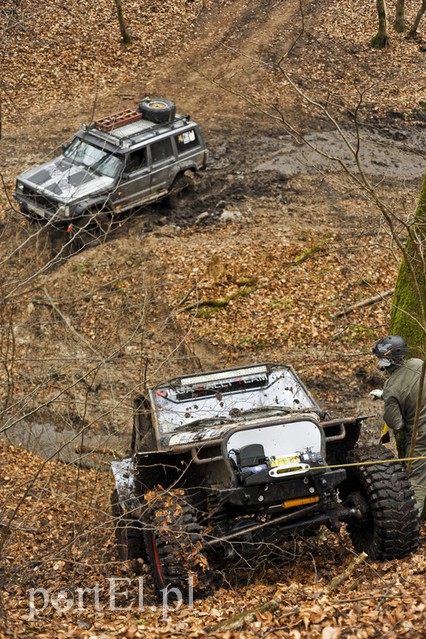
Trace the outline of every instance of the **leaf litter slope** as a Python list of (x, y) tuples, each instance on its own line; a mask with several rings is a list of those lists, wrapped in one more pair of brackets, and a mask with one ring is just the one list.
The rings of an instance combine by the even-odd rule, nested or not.
[[(330, 637), (412, 637), (423, 628), (426, 611), (423, 588), (426, 560), (423, 545), (414, 558), (382, 563), (360, 563), (351, 571), (354, 555), (347, 537), (339, 539), (327, 531), (308, 539), (294, 536), (267, 560), (231, 570), (219, 570), (214, 593), (190, 607), (172, 608), (166, 620), (163, 616), (163, 609), (155, 603), (150, 579), (142, 565), (143, 602), (139, 583), (128, 563), (116, 562), (112, 526), (109, 516), (109, 486), (102, 471), (80, 469), (53, 461), (47, 462), (33, 454), (0, 442), (1, 513), (3, 522), (21, 500), (19, 515), (13, 521), (2, 559), (2, 594), (1, 636), (91, 639), (166, 637), (170, 638), (210, 636), (255, 639), (277, 628), (278, 637)], [(271, 600), (277, 603), (275, 612), (258, 612), (231, 630), (224, 629), (206, 634), (206, 630), (242, 612), (250, 611)], [(29, 608), (30, 588), (43, 588), (50, 594), (45, 610), (43, 596), (35, 597), (33, 616)], [(112, 577), (121, 579), (116, 600), (116, 610), (110, 610), (110, 581)], [(331, 586), (331, 580), (342, 572), (349, 567), (347, 579), (336, 589)], [(65, 592), (66, 599), (76, 604), (69, 607), (55, 599)], [(86, 589), (81, 604), (77, 606), (79, 589)], [(97, 589), (99, 600), (94, 600), (93, 589)]]
[[(387, 301), (337, 321), (334, 316), (346, 305), (391, 287), (397, 265), (379, 247), (390, 242), (371, 206), (334, 176), (298, 174), (292, 177), (268, 170), (256, 175), (248, 158), (277, 150), (275, 143), (286, 129), (263, 118), (238, 92), (268, 107), (276, 103), (302, 127), (328, 127), (296, 100), (282, 74), (270, 67), (287, 51), (301, 30), (297, 2), (206, 2), (207, 12), (201, 12), (201, 3), (126, 3), (131, 28), (139, 38), (128, 51), (119, 47), (112, 5), (67, 4), (69, 23), (63, 21), (62, 5), (50, 3), (45, 14), (29, 12), (7, 42), (8, 63), (2, 76), (12, 100), (8, 103), (2, 153), (9, 190), (18, 171), (38, 161), (86, 119), (133, 104), (142, 95), (150, 91), (172, 97), (204, 123), (212, 153), (212, 169), (206, 178), (214, 196), (201, 201), (210, 222), (185, 229), (182, 213), (163, 221), (161, 213), (148, 216), (154, 234), (146, 235), (146, 220), (133, 220), (108, 244), (76, 257), (41, 282), (86, 338), (105, 354), (126, 342), (128, 358), (117, 358), (102, 380), (77, 398), (76, 407), (86, 398), (87, 414), (76, 409), (77, 416), (96, 421), (100, 405), (118, 396), (119, 413), (111, 418), (112, 424), (130, 424), (130, 400), (126, 393), (141, 383), (130, 358), (140, 355), (141, 341), (127, 341), (145, 303), (146, 283), (161, 305), (153, 305), (144, 337), (151, 363), (157, 349), (159, 326), (163, 325), (161, 347), (149, 373), (153, 381), (197, 363), (177, 346), (188, 343), (190, 352), (207, 353), (214, 364), (272, 358), (293, 363), (323, 400), (339, 410), (339, 402), (357, 409), (360, 397), (376, 381), (366, 361), (368, 344), (387, 327)], [(164, 623), (160, 609), (97, 615), (92, 608), (80, 615), (52, 615), (51, 608), (31, 626), (26, 622), (29, 584), (48, 584), (52, 589), (105, 581), (107, 575), (129, 575), (128, 567), (110, 564), (113, 548), (105, 475), (48, 463), (39, 481), (26, 496), (4, 554), (5, 608), (9, 614), (9, 626), (22, 635), (70, 636), (202, 636), (202, 629), (236, 613), (241, 608), (241, 587), (247, 575), (189, 611), (181, 610)], [(281, 632), (296, 637), (409, 636), (424, 624), (424, 547), (413, 560), (361, 567), (337, 596), (325, 591), (330, 578), (351, 561), (351, 548), (328, 534), (313, 542), (295, 542), (283, 567), (259, 566), (254, 583), (243, 590), (247, 609), (273, 598), (279, 600), (281, 614), (262, 614), (235, 636), (259, 637), (275, 625), (286, 626)], [(374, 90), (366, 95), (362, 119), (372, 123), (394, 111), (407, 118), (402, 132), (410, 139), (418, 117), (421, 50), (396, 35), (391, 50), (372, 56), (366, 36), (376, 25), (362, 2), (354, 2), (342, 12), (343, 3), (307, 3), (304, 33), (287, 61), (299, 80), (322, 96), (332, 83), (342, 105), (353, 107), (359, 91), (374, 77)], [(36, 375), (38, 387), (48, 400), (67, 376), (81, 373), (81, 355), (88, 346), (76, 342), (43, 298), (31, 292), (16, 304), (15, 317), (22, 319), (16, 354), (24, 359), (17, 379), (26, 395), (32, 388), (25, 385)], [(38, 457), (2, 445), (2, 513), (8, 514), (42, 463)], [(383, 191), (406, 215), (413, 209), (418, 173), (414, 184), (383, 184)], [(76, 360), (76, 371), (60, 365), (28, 363), (48, 347)], [(19, 263), (9, 262), (12, 279), (22, 275), (21, 268), (31, 268), (29, 256), (21, 254)], [(401, 130), (394, 119), (386, 121), (388, 145)], [(168, 323), (158, 320), (166, 305), (176, 310)], [(64, 408), (56, 404), (53, 416), (64, 422)], [(3, 198), (2, 221), (9, 220), (8, 202)], [(217, 224), (219, 215), (229, 212), (232, 222)], [(190, 206), (189, 221), (205, 211)], [(299, 605), (299, 613), (283, 616), (291, 605)], [(26, 232), (15, 217), (11, 219), (21, 235)], [(174, 346), (163, 337), (175, 330)], [(350, 23), (351, 38), (340, 37)], [(218, 308), (202, 302), (224, 301)], [(76, 398), (68, 395), (65, 403), (68, 408)], [(217, 86), (226, 83), (234, 95)], [(111, 264), (120, 275), (114, 282)], [(32, 38), (31, 24), (40, 35)], [(152, 601), (147, 579), (147, 602)], [(404, 69), (403, 87), (398, 75)]]

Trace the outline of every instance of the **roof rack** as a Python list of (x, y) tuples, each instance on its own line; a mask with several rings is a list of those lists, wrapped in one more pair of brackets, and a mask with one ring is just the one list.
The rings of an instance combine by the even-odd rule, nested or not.
[(142, 118), (142, 114), (138, 112), (131, 109), (128, 109), (123, 111), (100, 119), (94, 122), (95, 127), (103, 131), (107, 132), (122, 126), (132, 123), (141, 119)]

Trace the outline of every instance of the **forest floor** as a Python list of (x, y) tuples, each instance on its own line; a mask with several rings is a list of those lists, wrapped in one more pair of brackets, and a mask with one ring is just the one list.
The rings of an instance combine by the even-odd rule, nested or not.
[[(185, 372), (260, 361), (291, 363), (319, 401), (333, 415), (370, 414), (363, 438), (375, 442), (381, 429), (380, 407), (368, 400), (368, 391), (383, 383), (371, 355), (371, 344), (386, 332), (399, 256), (376, 202), (379, 198), (403, 223), (413, 214), (425, 164), (424, 43), (392, 32), (390, 48), (375, 52), (368, 44), (376, 28), (374, 9), (361, 0), (351, 2), (258, 0), (151, 2), (146, 7), (133, 0), (122, 3), (135, 42), (122, 48), (113, 4), (107, 0), (60, 3), (48, 0), (35, 12), (31, 2), (6, 0), (0, 15), (2, 31), (2, 97), (0, 227), (2, 393), (0, 471), (0, 514), (4, 521), (18, 508), (18, 525), (6, 540), (0, 570), (4, 607), (0, 619), (8, 636), (109, 637), (203, 636), (204, 629), (240, 611), (277, 599), (280, 612), (260, 612), (234, 636), (263, 637), (278, 626), (275, 637), (417, 637), (425, 624), (424, 544), (414, 558), (382, 564), (361, 564), (338, 592), (329, 593), (326, 584), (354, 558), (347, 538), (325, 533), (312, 540), (292, 538), (281, 562), (241, 571), (238, 582), (224, 567), (214, 595), (163, 619), (146, 576), (147, 605), (143, 611), (74, 610), (61, 614), (51, 606), (28, 623), (28, 588), (42, 586), (54, 591), (102, 583), (105, 609), (109, 576), (131, 577), (129, 600), (136, 608), (136, 583), (127, 565), (115, 564), (109, 508), (108, 460), (127, 451), (130, 435), (133, 397), (146, 386)], [(209, 166), (193, 198), (180, 211), (170, 211), (161, 203), (128, 216), (107, 242), (52, 264), (49, 234), (24, 222), (12, 202), (15, 175), (51, 157), (84, 122), (130, 107), (148, 93), (176, 100), (178, 112), (189, 112), (202, 127), (210, 154)], [(43, 459), (20, 448), (22, 444), (47, 458), (60, 448), (58, 458), (96, 467), (87, 469)], [(382, 301), (343, 314), (344, 309), (382, 293)], [(416, 9), (415, 1), (406, 3), (410, 20)]]

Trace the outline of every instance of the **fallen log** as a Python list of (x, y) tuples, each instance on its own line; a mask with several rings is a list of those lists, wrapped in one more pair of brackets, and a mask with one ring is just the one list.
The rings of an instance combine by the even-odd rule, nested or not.
[(211, 299), (207, 299), (199, 301), (193, 304), (187, 306), (180, 310), (183, 312), (186, 312), (190, 310), (197, 309), (204, 307), (209, 307), (214, 309), (218, 308), (222, 308), (228, 306), (230, 302), (240, 296), (246, 296), (251, 294), (257, 288), (254, 286), (244, 286), (244, 287), (223, 298)]
[(107, 455), (112, 456), (115, 458), (120, 458), (123, 454), (113, 449), (101, 447), (90, 445), (84, 445), (78, 444), (74, 449), (77, 454), (88, 454)]
[(360, 308), (372, 305), (375, 303), (380, 301), (390, 296), (395, 292), (393, 288), (379, 294), (361, 301), (353, 305), (347, 307), (335, 315), (335, 318), (339, 318), (352, 312)]

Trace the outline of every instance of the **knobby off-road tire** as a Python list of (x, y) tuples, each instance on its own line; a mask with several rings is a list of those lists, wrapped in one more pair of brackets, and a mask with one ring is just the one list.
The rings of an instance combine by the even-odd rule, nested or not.
[(380, 460), (394, 459), (392, 452), (383, 445), (356, 449), (348, 456), (348, 462), (359, 462), (379, 460), (377, 464), (348, 468), (347, 493), (346, 504), (361, 508), (364, 517), (360, 520), (353, 519), (348, 522), (347, 528), (355, 549), (359, 552), (365, 551), (372, 560), (389, 560), (404, 557), (417, 549), (419, 541), (419, 517), (414, 494), (404, 468), (400, 462), (389, 462), (380, 464)]
[(57, 262), (61, 259), (64, 260), (88, 248), (104, 243), (117, 224), (107, 212), (93, 210), (74, 221), (70, 221), (69, 225), (63, 224), (59, 224), (55, 227), (50, 227), (51, 249), (51, 254), (53, 262)]
[(183, 490), (168, 490), (170, 491), (158, 490), (149, 491), (145, 496), (148, 505), (145, 517), (144, 538), (155, 586), (157, 596), (162, 600), (164, 589), (177, 588), (181, 592), (183, 600), (189, 600), (189, 586), (191, 582), (195, 594), (206, 595), (209, 590), (209, 566), (203, 547), (202, 538), (195, 510), (189, 502)]
[(114, 523), (115, 534), (118, 556), (119, 561), (135, 560), (142, 559), (147, 562), (148, 557), (144, 542), (142, 523), (136, 518), (124, 513), (118, 499), (118, 494), (115, 489), (111, 496), (111, 510)]

